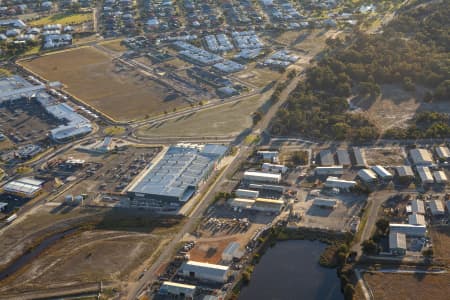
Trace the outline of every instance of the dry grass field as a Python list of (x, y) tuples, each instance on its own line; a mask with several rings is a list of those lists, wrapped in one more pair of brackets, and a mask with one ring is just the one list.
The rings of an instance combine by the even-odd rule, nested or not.
[(438, 259), (445, 261), (448, 263), (450, 262), (450, 226), (446, 225), (448, 226), (443, 226), (433, 227), (430, 231), (432, 239), (432, 241), (434, 244), (434, 256)]
[(144, 118), (151, 115), (155, 115), (182, 105), (184, 100), (180, 97), (165, 101), (165, 97), (172, 92), (166, 87), (145, 76), (134, 70), (128, 70), (116, 65), (106, 53), (91, 47), (84, 47), (79, 49), (65, 51), (22, 62), (24, 66), (48, 80), (61, 82), (65, 85), (68, 92), (85, 102), (115, 119), (124, 121)]
[(425, 299), (442, 300), (447, 299), (450, 291), (450, 274), (431, 275), (419, 274), (415, 275), (407, 274), (387, 274), (375, 273), (373, 274), (365, 274), (364, 278), (374, 295), (374, 299), (393, 300), (421, 300)]
[(401, 165), (405, 164), (406, 154), (403, 148), (399, 147), (392, 147), (390, 148), (364, 148), (365, 157), (366, 157), (368, 165), (383, 165), (381, 166), (390, 165)]
[(256, 95), (235, 103), (226, 104), (217, 108), (213, 108), (198, 112), (179, 118), (169, 120), (159, 125), (149, 127), (147, 126), (138, 130), (137, 134), (144, 137), (149, 136), (187, 137), (198, 136), (233, 136), (238, 134), (243, 130), (252, 126), (252, 114), (264, 103), (265, 97), (260, 95)]

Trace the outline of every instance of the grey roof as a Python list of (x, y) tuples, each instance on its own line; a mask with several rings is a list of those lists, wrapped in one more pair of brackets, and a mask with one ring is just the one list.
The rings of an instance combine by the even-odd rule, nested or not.
[(0, 78), (0, 103), (4, 101), (18, 99), (24, 97), (29, 97), (33, 95), (33, 94), (37, 92), (45, 89), (45, 85), (34, 85), (29, 82), (23, 78), (14, 74), (13, 76), (4, 78)]
[(390, 232), (389, 237), (389, 248), (394, 249), (405, 249), (406, 251), (406, 235), (403, 233), (397, 232), (393, 231), (395, 232)]
[(195, 189), (200, 182), (204, 179), (214, 166), (215, 161), (227, 151), (227, 147), (218, 145), (206, 145), (201, 151), (197, 148), (189, 147), (171, 146), (162, 159), (133, 187), (129, 191), (129, 192), (146, 194), (178, 198), (179, 201), (187, 200), (186, 195), (190, 190)]
[(347, 150), (343, 149), (338, 149), (336, 152), (338, 160), (338, 163), (341, 165), (350, 165), (351, 163), (349, 154)]
[(320, 151), (319, 155), (320, 157), (320, 161), (321, 165), (326, 166), (328, 166), (335, 165), (334, 160), (333, 154), (330, 150), (326, 149), (328, 150), (324, 150)]
[(399, 166), (395, 167), (396, 170), (398, 174), (398, 176), (403, 177), (414, 177), (414, 173), (411, 167), (406, 165), (404, 166)]

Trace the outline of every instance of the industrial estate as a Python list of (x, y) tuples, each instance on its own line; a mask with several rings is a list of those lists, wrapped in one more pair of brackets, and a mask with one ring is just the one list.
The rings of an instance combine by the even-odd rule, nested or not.
[[(0, 299), (368, 299), (448, 299), (450, 251), (450, 116), (449, 32), (450, 8), (448, 1), (268, 0), (248, 1), (152, 0), (0, 0), (0, 242)], [(295, 252), (286, 251), (288, 243), (295, 242)], [(274, 253), (283, 253), (270, 264)]]

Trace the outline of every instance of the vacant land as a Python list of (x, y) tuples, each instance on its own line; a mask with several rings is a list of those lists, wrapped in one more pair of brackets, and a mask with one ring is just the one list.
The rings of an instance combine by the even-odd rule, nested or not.
[(252, 123), (252, 113), (256, 111), (264, 102), (265, 98), (261, 95), (257, 95), (237, 102), (223, 105), (219, 107), (205, 110), (167, 121), (158, 125), (147, 126), (138, 130), (138, 135), (143, 136), (174, 136), (178, 137), (183, 136), (233, 136), (238, 134), (245, 129), (251, 127)]
[(389, 148), (364, 148), (365, 157), (367, 158), (367, 165), (380, 165), (384, 166), (389, 165), (393, 166), (396, 165), (401, 165), (405, 164), (406, 154), (403, 148), (399, 147), (393, 147)]
[(55, 23), (63, 25), (76, 25), (84, 23), (92, 20), (93, 16), (92, 17), (92, 13), (80, 13), (74, 14), (61, 13), (57, 14), (44, 17), (34, 21), (30, 22), (30, 26), (41, 26), (49, 24), (55, 24)]
[(432, 241), (434, 244), (434, 254), (435, 258), (448, 262), (450, 262), (450, 227), (448, 226), (440, 226), (436, 227), (432, 227), (430, 231), (432, 239)]
[(21, 62), (23, 65), (46, 79), (64, 83), (68, 92), (97, 109), (118, 120), (126, 120), (141, 119), (151, 115), (160, 114), (165, 110), (180, 106), (183, 99), (177, 96), (165, 98), (171, 94), (171, 90), (139, 72), (117, 64), (105, 53), (91, 47), (84, 47), (74, 50), (64, 51)]
[(76, 232), (63, 238), (50, 245), (38, 257), (0, 284), (0, 293), (35, 290), (68, 284), (95, 282), (102, 280), (113, 281), (123, 281), (134, 280), (142, 270), (150, 265), (159, 246), (173, 236), (179, 228), (180, 219), (176, 218), (155, 216), (148, 212), (135, 211), (83, 208), (73, 208), (67, 207), (55, 213), (55, 207), (46, 205), (37, 209), (22, 221), (15, 223), (7, 228), (1, 235), (2, 244), (1, 253), (2, 265), (8, 263), (31, 246), (36, 246), (43, 237), (72, 228), (79, 228)]
[(114, 39), (116, 40), (104, 41), (106, 42), (101, 42), (100, 45), (110, 50), (118, 52), (124, 52), (128, 49), (122, 44), (122, 39)]
[(411, 300), (428, 299), (443, 300), (448, 299), (450, 276), (450, 274), (431, 275), (419, 274), (386, 274), (376, 273), (374, 274), (365, 274), (364, 278), (368, 284), (374, 295), (374, 299), (382, 299), (386, 300), (393, 299), (407, 299)]

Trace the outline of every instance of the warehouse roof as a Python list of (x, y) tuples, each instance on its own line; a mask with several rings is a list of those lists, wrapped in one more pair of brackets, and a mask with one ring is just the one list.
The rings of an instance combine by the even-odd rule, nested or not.
[(12, 193), (17, 193), (24, 194), (30, 196), (31, 196), (37, 192), (42, 188), (43, 181), (34, 179), (32, 178), (23, 178), (12, 181), (9, 182), (3, 186), (4, 191)]
[(396, 170), (399, 177), (414, 177), (414, 173), (411, 167), (406, 165), (404, 166), (399, 166), (395, 167)]
[(129, 191), (136, 193), (150, 194), (162, 196), (175, 197), (182, 201), (187, 201), (195, 190), (197, 186), (207, 175), (213, 167), (216, 160), (227, 151), (227, 147), (218, 145), (197, 148), (198, 145), (189, 145), (184, 145), (171, 146), (162, 159), (152, 168)]
[(189, 290), (195, 290), (196, 288), (196, 286), (194, 285), (185, 284), (174, 282), (168, 281), (164, 281), (162, 284), (161, 289), (164, 289), (164, 287), (175, 287), (184, 289)]
[(443, 146), (439, 146), (441, 147), (436, 147), (436, 153), (440, 159), (446, 159), (450, 158), (450, 152), (448, 148), (449, 147)]
[(428, 165), (433, 163), (433, 159), (431, 153), (426, 149), (411, 149), (410, 152), (411, 159), (412, 159), (414, 164), (423, 165), (423, 164)]
[(445, 213), (445, 209), (442, 201), (440, 200), (433, 200), (430, 202), (430, 206), (431, 214), (434, 215), (441, 215)]
[(392, 176), (392, 174), (382, 166), (376, 165), (377, 166), (373, 166), (372, 169), (377, 175), (384, 179), (393, 177)]
[(356, 185), (356, 182), (354, 181), (350, 181), (337, 178), (337, 177), (330, 176), (326, 178), (325, 186), (333, 188), (340, 188), (347, 189), (352, 187)]
[(320, 158), (320, 162), (322, 166), (330, 166), (335, 164), (334, 161), (333, 153), (330, 150), (326, 149), (327, 150), (321, 150), (319, 153)]
[(190, 260), (190, 261), (185, 262), (182, 267), (183, 271), (196, 272), (205, 272), (212, 273), (215, 275), (221, 276), (225, 275), (228, 271), (230, 267), (221, 265), (207, 263), (194, 261)]
[(315, 198), (313, 204), (313, 205), (318, 206), (324, 207), (328, 207), (332, 208), (336, 206), (337, 204), (337, 200), (335, 199), (317, 198)]
[(377, 178), (376, 173), (369, 169), (360, 169), (357, 174), (363, 181), (368, 182), (376, 180)]
[(415, 199), (411, 201), (411, 209), (413, 213), (424, 214), (425, 214), (425, 208), (423, 200)]
[(434, 181), (432, 174), (429, 168), (425, 166), (419, 166), (416, 168), (420, 178), (423, 183), (433, 183)]
[(414, 213), (408, 216), (408, 223), (411, 225), (426, 225), (426, 223), (424, 215), (415, 213)]
[(338, 149), (336, 152), (338, 160), (338, 163), (341, 165), (345, 165), (347, 166), (351, 164), (350, 157), (348, 151), (344, 149)]
[(395, 232), (390, 232), (389, 237), (389, 248), (394, 249), (406, 249), (406, 235), (403, 233), (397, 232), (393, 231)]
[(267, 173), (263, 172), (251, 171), (245, 171), (244, 173), (244, 177), (249, 176), (256, 177), (269, 178), (277, 180), (280, 180), (281, 176), (280, 174)]
[(15, 75), (8, 77), (4, 78), (0, 78), (0, 103), (4, 101), (18, 99), (24, 97), (29, 97), (33, 95), (33, 94), (46, 88), (43, 84), (34, 85), (29, 82), (23, 78)]
[(357, 147), (353, 147), (353, 151), (356, 163), (356, 166), (361, 167), (365, 167), (367, 164), (363, 150)]
[(437, 183), (443, 183), (448, 181), (447, 177), (444, 171), (434, 171), (433, 173), (433, 177), (434, 177)]

